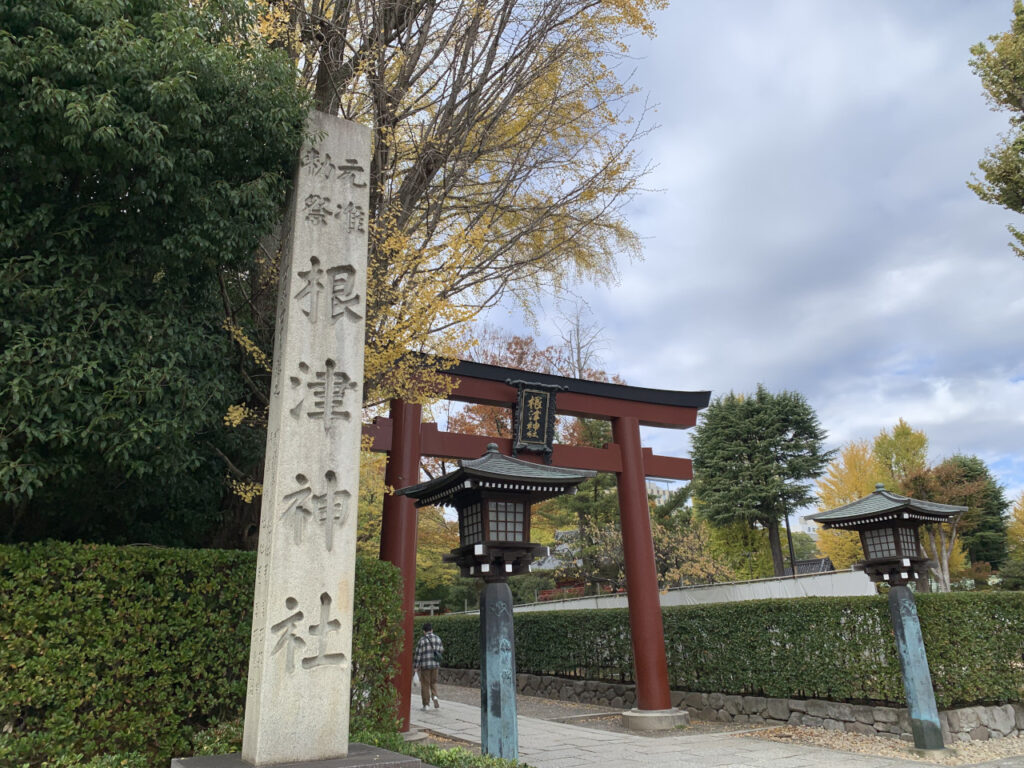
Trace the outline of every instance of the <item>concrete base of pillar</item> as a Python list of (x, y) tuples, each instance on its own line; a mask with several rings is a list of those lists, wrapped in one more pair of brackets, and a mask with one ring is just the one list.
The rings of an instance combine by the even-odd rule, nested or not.
[(664, 710), (643, 710), (633, 709), (622, 713), (622, 722), (624, 727), (631, 730), (644, 731), (655, 731), (670, 730), (680, 726), (686, 726), (690, 724), (690, 717), (689, 712), (675, 708)]
[[(418, 758), (403, 755), (380, 748), (356, 743), (351, 743), (349, 747), (348, 757), (304, 762), (290, 762), (266, 767), (270, 768), (362, 768), (372, 766), (376, 768), (421, 768), (422, 764)], [(251, 764), (242, 759), (241, 754), (234, 754), (175, 758), (171, 760), (170, 768), (254, 768)]]
[(427, 740), (429, 738), (426, 732), (410, 728), (410, 730), (401, 734), (402, 737), (405, 742), (418, 742)]

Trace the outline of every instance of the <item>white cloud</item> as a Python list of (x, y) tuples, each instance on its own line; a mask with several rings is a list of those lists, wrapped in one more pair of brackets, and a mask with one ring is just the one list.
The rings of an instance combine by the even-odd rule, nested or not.
[[(661, 16), (658, 39), (638, 45), (637, 83), (651, 92), (660, 125), (643, 149), (657, 167), (648, 185), (665, 191), (645, 195), (631, 209), (631, 222), (646, 239), (646, 261), (624, 268), (621, 284), (612, 290), (582, 290), (608, 331), (606, 366), (636, 385), (687, 390), (750, 391), (757, 385), (801, 391), (817, 410), (834, 443), (872, 436), (901, 417), (929, 434), (933, 460), (961, 451), (984, 458), (1011, 492), (1024, 488), (1021, 404), (1024, 392), (1024, 264), (1008, 250), (1006, 224), (1020, 218), (981, 202), (965, 186), (979, 159), (1006, 126), (1006, 116), (990, 112), (968, 64), (970, 45), (1009, 28), (1011, 5), (1005, 0), (945, 2), (939, 14), (931, 2), (822, 3), (818, 0), (695, 0), (671, 5)], [(681, 456), (689, 448), (685, 434), (647, 429), (644, 439), (657, 450)]]

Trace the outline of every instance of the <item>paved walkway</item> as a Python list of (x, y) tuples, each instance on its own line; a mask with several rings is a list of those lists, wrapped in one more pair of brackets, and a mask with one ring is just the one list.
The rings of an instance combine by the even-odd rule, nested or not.
[[(927, 768), (935, 764), (833, 751), (818, 747), (784, 744), (726, 733), (710, 734), (683, 734), (654, 738), (620, 733), (520, 716), (518, 720), (520, 759), (536, 768), (658, 768), (662, 767), (685, 768)], [(417, 695), (413, 695), (412, 727), (477, 744), (480, 739), (480, 714), (477, 706), (442, 700), (440, 709), (421, 710)], [(1013, 758), (1014, 762), (1003, 760), (977, 764), (976, 768), (1024, 766), (1024, 758)]]

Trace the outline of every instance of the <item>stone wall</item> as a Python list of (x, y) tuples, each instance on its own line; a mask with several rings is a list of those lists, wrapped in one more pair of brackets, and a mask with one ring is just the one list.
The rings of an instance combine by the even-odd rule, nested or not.
[[(813, 699), (806, 700), (672, 691), (672, 705), (687, 710), (694, 719), (759, 725), (799, 725), (912, 740), (907, 709), (844, 703)], [(998, 706), (978, 706), (939, 712), (945, 742), (995, 739), (1010, 736), (1024, 736), (1024, 703)], [(634, 685), (572, 680), (551, 676), (518, 674), (517, 689), (520, 694), (626, 709), (635, 706), (635, 689)], [(439, 676), (442, 683), (474, 687), (479, 687), (479, 672), (475, 670), (442, 669)]]

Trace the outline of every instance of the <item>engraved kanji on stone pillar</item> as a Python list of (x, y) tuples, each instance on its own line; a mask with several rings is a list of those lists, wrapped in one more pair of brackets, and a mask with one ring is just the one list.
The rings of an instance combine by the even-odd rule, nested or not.
[(356, 514), (361, 418), (367, 249), (370, 130), (351, 122), (313, 112), (307, 134), (314, 139), (301, 150), (289, 212), (289, 240), (281, 260), (273, 370), (242, 757), (255, 766), (339, 758), (347, 756)]

